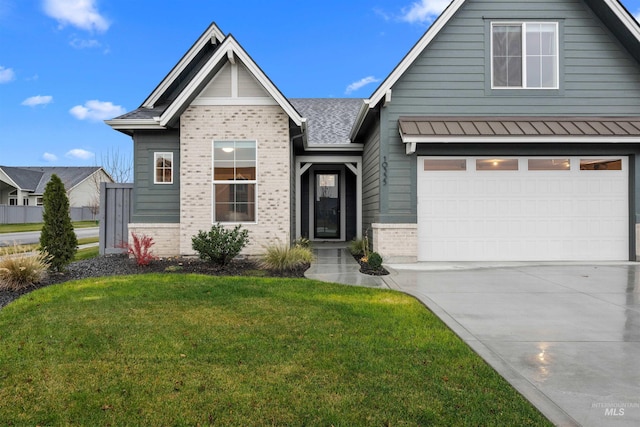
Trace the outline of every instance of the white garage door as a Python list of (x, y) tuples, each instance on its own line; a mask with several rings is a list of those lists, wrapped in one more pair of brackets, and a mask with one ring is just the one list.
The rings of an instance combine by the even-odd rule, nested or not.
[(576, 157), (514, 158), (470, 158), (418, 157), (418, 219), (419, 261), (546, 261), (627, 260), (629, 255), (628, 161), (626, 157), (604, 158)]

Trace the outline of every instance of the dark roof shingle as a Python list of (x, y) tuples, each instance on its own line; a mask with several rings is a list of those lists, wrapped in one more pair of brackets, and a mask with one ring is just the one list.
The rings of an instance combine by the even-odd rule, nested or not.
[(340, 144), (346, 144), (350, 143), (350, 133), (354, 124), (359, 111), (363, 103), (363, 99), (355, 98), (300, 98), (289, 100), (294, 107), (299, 112), (301, 116), (307, 119), (307, 128), (308, 132), (307, 139), (309, 145)]

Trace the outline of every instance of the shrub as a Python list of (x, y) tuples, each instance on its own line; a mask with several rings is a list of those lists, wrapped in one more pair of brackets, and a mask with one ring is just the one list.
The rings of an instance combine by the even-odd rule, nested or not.
[(382, 257), (376, 252), (371, 252), (368, 257), (367, 262), (370, 268), (377, 270), (381, 268), (382, 266)]
[(145, 235), (138, 236), (134, 231), (131, 235), (133, 242), (127, 245), (127, 250), (128, 254), (133, 256), (138, 266), (146, 266), (150, 264), (152, 260), (156, 259), (150, 248), (155, 244), (153, 238)]
[(57, 175), (53, 174), (50, 180), (47, 184), (43, 196), (43, 204), (44, 208), (43, 217), (44, 224), (42, 230), (40, 238), (40, 245), (42, 250), (50, 255), (50, 268), (56, 271), (61, 271), (73, 260), (76, 253), (78, 244), (76, 235), (74, 231), (70, 216), (69, 202), (64, 185), (61, 180)]
[(366, 253), (367, 248), (366, 247), (366, 239), (355, 239), (348, 243), (348, 248), (351, 254), (355, 256), (364, 256)]
[(200, 258), (218, 265), (223, 266), (227, 265), (231, 260), (237, 256), (240, 252), (248, 243), (248, 230), (241, 230), (241, 225), (237, 225), (233, 230), (227, 230), (219, 223), (211, 227), (213, 228), (208, 232), (200, 230), (197, 235), (192, 237), (192, 248), (198, 253)]
[(293, 242), (293, 247), (311, 248), (311, 242), (308, 238), (304, 237), (300, 237)]
[(19, 250), (16, 248), (12, 251), (5, 248), (2, 252), (2, 256), (0, 259), (0, 290), (18, 291), (42, 281), (47, 275), (49, 267), (49, 256), (43, 252), (38, 252), (34, 254), (20, 253), (14, 253)]
[(271, 245), (273, 246), (266, 247), (266, 253), (262, 256), (261, 266), (266, 269), (280, 272), (296, 270), (305, 266), (313, 260), (313, 254), (310, 248), (308, 248), (297, 246), (290, 247), (284, 244)]

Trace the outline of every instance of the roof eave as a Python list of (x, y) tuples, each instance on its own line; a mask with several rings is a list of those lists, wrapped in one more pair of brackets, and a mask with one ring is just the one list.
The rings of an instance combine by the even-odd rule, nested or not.
[(614, 13), (618, 19), (622, 22), (632, 35), (640, 42), (640, 25), (624, 6), (620, 2), (616, 0), (605, 0), (605, 2), (610, 8)]
[(165, 130), (168, 128), (160, 125), (156, 120), (152, 119), (113, 119), (111, 120), (105, 120), (104, 123), (108, 125), (113, 129), (123, 133), (130, 136), (137, 130)]
[(225, 38), (224, 34), (214, 22), (207, 29), (185, 54), (169, 73), (142, 104), (142, 107), (149, 108), (153, 108), (155, 104), (172, 84), (187, 67), (204, 47), (209, 43), (222, 43)]
[(326, 151), (335, 152), (350, 152), (355, 151), (359, 152), (363, 151), (364, 144), (350, 143), (344, 144), (310, 144), (312, 145), (305, 144), (305, 151), (312, 152), (321, 151), (328, 152)]
[(350, 134), (350, 138), (352, 141), (355, 140), (361, 128), (364, 123), (369, 112), (372, 108), (369, 99), (364, 99), (359, 111), (351, 131)]
[(432, 24), (422, 37), (407, 54), (385, 80), (381, 84), (372, 95), (369, 99), (372, 107), (377, 105), (380, 101), (384, 99), (387, 93), (397, 81), (401, 77), (448, 22), (465, 2), (467, 0), (453, 0)]

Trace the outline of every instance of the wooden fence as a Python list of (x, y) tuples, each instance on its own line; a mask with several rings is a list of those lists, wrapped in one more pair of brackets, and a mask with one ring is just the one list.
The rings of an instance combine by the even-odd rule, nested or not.
[(126, 244), (128, 240), (128, 225), (131, 219), (133, 203), (133, 184), (101, 183), (100, 199), (99, 230), (99, 251), (101, 255), (119, 253), (123, 252), (123, 244)]

